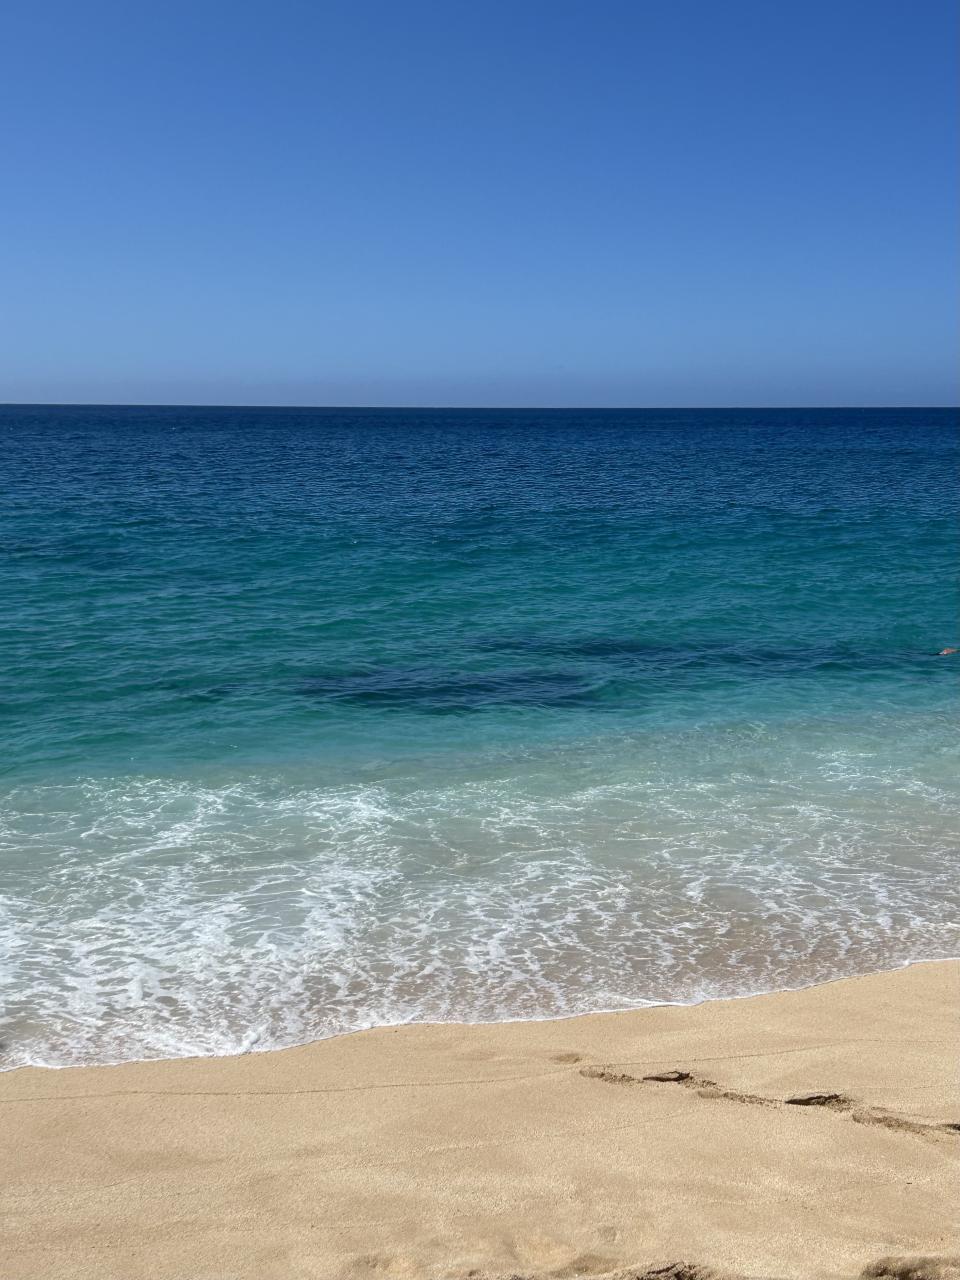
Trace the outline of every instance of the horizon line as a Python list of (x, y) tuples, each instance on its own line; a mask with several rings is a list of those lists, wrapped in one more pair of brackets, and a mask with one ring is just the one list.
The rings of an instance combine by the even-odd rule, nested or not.
[(117, 408), (258, 409), (308, 411), (407, 411), (411, 410), (483, 412), (592, 412), (725, 410), (729, 411), (790, 410), (808, 409), (825, 410), (959, 410), (960, 403), (952, 404), (715, 404), (686, 405), (682, 404), (524, 405), (442, 404), (281, 404), (262, 402), (116, 401), (0, 401), (0, 408)]

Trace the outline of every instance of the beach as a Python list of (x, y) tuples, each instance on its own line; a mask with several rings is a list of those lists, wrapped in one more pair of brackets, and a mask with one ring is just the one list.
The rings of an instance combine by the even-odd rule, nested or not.
[(957, 1068), (960, 1022), (956, 657), (936, 655), (955, 635), (956, 441), (948, 409), (336, 410), (169, 406), (0, 406), (1, 591), (11, 602), (0, 669), (0, 721), (7, 750), (0, 802), (0, 1280), (633, 1280), (684, 1263), (669, 1279), (850, 1280), (865, 1274), (944, 1280), (943, 1267), (880, 1260), (960, 1255), (952, 1208), (960, 1199)]
[[(0, 1075), (0, 1189), (4, 1221), (0, 1274), (12, 1280), (254, 1280), (277, 1278), (441, 1280), (637, 1276), (682, 1262), (692, 1269), (667, 1274), (797, 1278), (956, 1275), (945, 1260), (959, 1253), (960, 1123), (960, 962), (946, 960), (781, 994), (538, 1022), (387, 1027), (275, 1052), (58, 1070), (25, 1068)], [(940, 1258), (907, 1268), (903, 1258)]]
[(463, 4), (19, 4), (13, 0), (3, 90), (19, 114), (7, 139), (0, 244), (7, 307), (0, 387), (0, 1280), (960, 1280), (960, 639), (956, 548), (960, 516), (956, 126), (960, 8), (955, 0), (841, 0)]

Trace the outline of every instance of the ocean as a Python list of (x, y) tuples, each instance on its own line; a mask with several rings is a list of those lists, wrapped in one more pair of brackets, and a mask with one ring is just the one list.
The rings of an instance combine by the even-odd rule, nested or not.
[(959, 953), (960, 657), (934, 656), (960, 639), (956, 593), (960, 457), (955, 413), (947, 410), (350, 410), (9, 406), (0, 408), (0, 760), (0, 978), (2, 1065), (89, 1063), (267, 1049), (379, 1024), (536, 1018), (772, 991)]

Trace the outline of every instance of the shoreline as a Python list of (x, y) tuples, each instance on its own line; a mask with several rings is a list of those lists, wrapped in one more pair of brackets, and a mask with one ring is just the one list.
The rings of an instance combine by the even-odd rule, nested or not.
[(952, 1208), (960, 1193), (960, 1053), (960, 960), (936, 960), (784, 992), (547, 1019), (477, 1024), (421, 1023), (352, 1032), (296, 1047), (236, 1055), (63, 1068), (21, 1067), (0, 1074), (0, 1197), (10, 1225), (0, 1246), (0, 1272), (22, 1280), (272, 1280), (276, 1278), (439, 1280), (598, 1277), (631, 1268), (630, 1276), (684, 1259), (725, 1276), (849, 1280), (884, 1256), (960, 1255)]
[(0, 1078), (23, 1070), (58, 1071), (86, 1070), (181, 1062), (230, 1060), (249, 1056), (277, 1054), (328, 1043), (342, 1038), (407, 1028), (491, 1028), (571, 1022), (584, 1018), (640, 1013), (655, 1009), (696, 1009), (704, 1006), (795, 994), (871, 977), (878, 977), (923, 965), (960, 964), (960, 954), (938, 957), (906, 960), (893, 967), (854, 973), (789, 987), (781, 987), (720, 996), (707, 996), (697, 1000), (685, 1001), (660, 1000), (628, 1005), (596, 1008), (574, 1013), (495, 1019), (486, 1021), (432, 1020), (376, 1023), (291, 1043), (217, 1053), (195, 1053), (161, 1057), (119, 1059), (94, 1062), (53, 1063), (32, 1062), (0, 1067)]

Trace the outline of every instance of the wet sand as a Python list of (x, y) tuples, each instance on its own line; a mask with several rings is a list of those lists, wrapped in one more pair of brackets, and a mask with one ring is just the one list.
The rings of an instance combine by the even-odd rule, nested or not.
[(0, 1274), (7, 1280), (362, 1280), (441, 1280), (639, 1276), (684, 1262), (663, 1276), (835, 1277), (876, 1276), (960, 1277), (960, 1224), (960, 962), (943, 962), (772, 996), (539, 1023), (388, 1028), (272, 1053), (53, 1071), (31, 1068), (0, 1075)]

